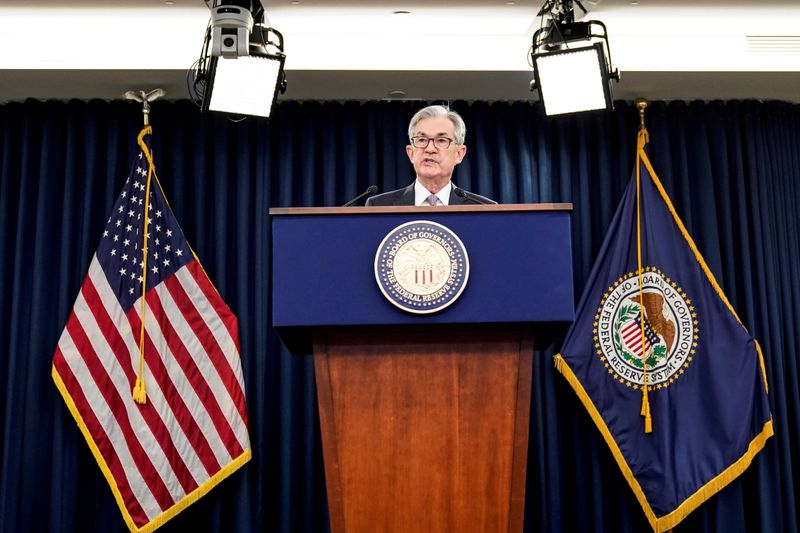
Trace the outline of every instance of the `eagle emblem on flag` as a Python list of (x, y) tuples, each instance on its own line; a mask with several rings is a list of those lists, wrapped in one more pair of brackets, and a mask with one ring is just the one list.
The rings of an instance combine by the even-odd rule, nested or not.
[(691, 299), (675, 280), (666, 276), (658, 268), (648, 267), (642, 275), (643, 291), (639, 292), (639, 279), (635, 272), (630, 272), (616, 281), (603, 296), (596, 314), (597, 325), (593, 331), (596, 353), (613, 378), (637, 390), (645, 384), (644, 373), (646, 364), (648, 388), (658, 390), (670, 385), (686, 371), (696, 353), (700, 339), (698, 311)]

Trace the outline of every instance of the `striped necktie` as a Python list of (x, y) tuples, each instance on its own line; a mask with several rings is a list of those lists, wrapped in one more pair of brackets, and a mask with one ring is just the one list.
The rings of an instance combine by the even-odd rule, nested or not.
[(425, 199), (425, 203), (432, 206), (435, 206), (439, 204), (439, 200), (437, 196), (435, 194), (431, 194)]

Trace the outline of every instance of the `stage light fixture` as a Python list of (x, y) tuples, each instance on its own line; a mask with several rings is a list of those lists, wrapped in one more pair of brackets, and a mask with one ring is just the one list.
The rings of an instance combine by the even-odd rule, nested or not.
[[(534, 34), (531, 52), (531, 60), (534, 71), (534, 80), (531, 84), (531, 90), (537, 90), (547, 116), (597, 110), (613, 110), (613, 102), (610, 84), (611, 80), (619, 81), (619, 72), (612, 68), (608, 37), (605, 25), (601, 21), (574, 22), (573, 0), (548, 0), (539, 13), (543, 21), (542, 27)], [(586, 12), (580, 2), (575, 0), (579, 7)]]
[(254, 31), (249, 44), (250, 50), (249, 55), (230, 58), (222, 56), (212, 56), (209, 67), (208, 80), (205, 90), (202, 109), (240, 115), (269, 117), (279, 92), (285, 91), (286, 84), (284, 70), (285, 56), (282, 52), (282, 36), (275, 29), (263, 29), (278, 38), (273, 47), (279, 52), (270, 52), (265, 41), (259, 42), (252, 38), (262, 34), (258, 26)]
[(234, 5), (227, 3), (211, 6), (212, 16), (204, 41), (201, 56), (190, 71), (188, 82), (190, 97), (200, 106), (202, 111), (214, 111), (235, 115), (269, 117), (279, 92), (285, 92), (286, 82), (284, 67), (286, 57), (283, 51), (283, 37), (280, 32), (263, 24), (263, 9), (258, 1), (252, 13), (241, 5), (241, 1)]

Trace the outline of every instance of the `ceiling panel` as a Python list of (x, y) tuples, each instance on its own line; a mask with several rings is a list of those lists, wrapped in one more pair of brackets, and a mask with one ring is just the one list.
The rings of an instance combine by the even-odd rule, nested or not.
[[(531, 36), (538, 26), (538, 2), (477, 1), (463, 0), (440, 7), (421, 1), (338, 2), (331, 0), (284, 0), (266, 3), (267, 17), (285, 36), (289, 87), (284, 99), (379, 99), (397, 97), (427, 99), (532, 100), (528, 85), (532, 76), (528, 60)], [(135, 2), (124, 0), (6, 0), (0, 9), (0, 73), (0, 102), (27, 98), (119, 98), (126, 90), (165, 87), (171, 98), (186, 98), (185, 73), (198, 57), (209, 16), (203, 0), (140, 0)], [(591, 18), (603, 20), (608, 27), (615, 66), (621, 70), (622, 82), (613, 88), (617, 98), (691, 99), (734, 98), (777, 99), (800, 102), (800, 1), (747, 2), (652, 0), (585, 0)], [(398, 10), (411, 12), (404, 15), (393, 15)]]

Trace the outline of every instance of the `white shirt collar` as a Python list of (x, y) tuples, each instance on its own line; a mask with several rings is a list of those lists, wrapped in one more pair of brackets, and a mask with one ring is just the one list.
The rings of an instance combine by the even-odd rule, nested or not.
[[(415, 206), (427, 205), (426, 200), (431, 193), (416, 179), (414, 184), (415, 198)], [(452, 188), (452, 182), (448, 182), (446, 186), (439, 191), (436, 195), (439, 199), (442, 205), (448, 206), (449, 204), (450, 193)]]

